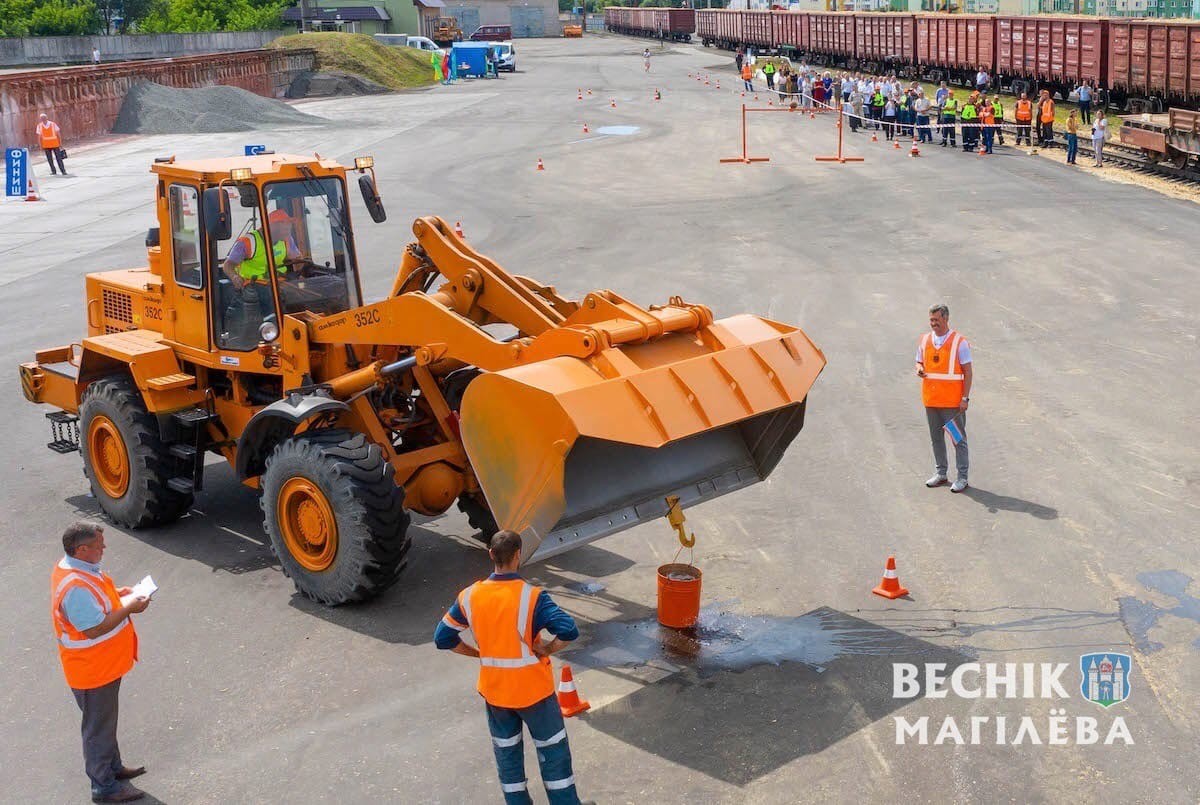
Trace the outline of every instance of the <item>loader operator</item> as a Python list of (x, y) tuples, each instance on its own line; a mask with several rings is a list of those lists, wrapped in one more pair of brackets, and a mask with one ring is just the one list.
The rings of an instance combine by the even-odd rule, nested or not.
[[(242, 347), (249, 347), (258, 342), (257, 331), (264, 318), (274, 310), (268, 276), (268, 262), (265, 236), (261, 230), (255, 229), (245, 236), (238, 238), (222, 265), (222, 270), (235, 289), (225, 315), (225, 329), (229, 332), (230, 342)], [(293, 220), (283, 209), (270, 212), (267, 218), (274, 242), (272, 252), (281, 295), (286, 303), (290, 295), (288, 262), (304, 260), (293, 236)]]
[[(528, 728), (538, 757), (543, 784), (551, 805), (576, 805), (580, 802), (576, 790), (567, 735), (559, 705), (549, 656), (579, 636), (573, 618), (556, 605), (547, 593), (518, 576), (522, 542), (519, 534), (501, 529), (490, 540), (489, 552), (495, 570), (488, 578), (465, 588), (435, 629), (434, 641), (437, 648), (480, 659), (477, 689), (484, 699), (504, 800), (509, 805), (532, 804), (524, 769), (523, 728)], [(460, 632), (471, 629), (478, 649), (461, 641)], [(554, 637), (547, 643), (537, 637), (544, 628)]]

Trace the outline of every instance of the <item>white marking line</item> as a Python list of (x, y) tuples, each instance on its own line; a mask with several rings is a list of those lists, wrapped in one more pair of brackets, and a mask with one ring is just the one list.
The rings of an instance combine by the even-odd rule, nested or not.
[(265, 547), (266, 543), (253, 538), (223, 526), (216, 526), (221, 530), (257, 545)]
[(1160, 491), (1139, 483), (1137, 486), (1141, 488), (1154, 493), (1162, 497), (1170, 499), (1173, 497)]

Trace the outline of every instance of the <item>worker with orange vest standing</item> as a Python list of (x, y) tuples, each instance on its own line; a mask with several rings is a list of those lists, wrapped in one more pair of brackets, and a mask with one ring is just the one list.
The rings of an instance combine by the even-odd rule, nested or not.
[(741, 76), (743, 80), (745, 90), (753, 92), (754, 89), (752, 81), (754, 73), (753, 65), (747, 60), (743, 64), (741, 68)]
[(1038, 105), (1039, 113), (1039, 146), (1048, 147), (1053, 143), (1054, 136), (1053, 131), (1053, 125), (1055, 121), (1055, 105), (1048, 90), (1042, 90)]
[[(495, 570), (488, 578), (465, 588), (435, 629), (435, 647), (479, 659), (478, 691), (484, 700), (504, 801), (510, 805), (532, 804), (524, 769), (523, 726), (528, 729), (534, 744), (548, 801), (553, 805), (576, 805), (580, 803), (575, 786), (570, 751), (549, 657), (579, 635), (574, 620), (553, 602), (546, 592), (522, 579), (517, 572), (521, 559), (522, 538), (516, 532), (500, 530), (490, 540), (489, 551)], [(460, 632), (470, 628), (478, 648), (461, 641)], [(544, 643), (538, 636), (544, 628), (554, 639)]]
[(948, 462), (945, 441), (948, 430), (955, 445), (957, 478), (951, 488), (952, 492), (961, 492), (967, 488), (969, 464), (966, 431), (966, 415), (973, 374), (971, 351), (967, 339), (948, 327), (949, 310), (945, 303), (931, 306), (929, 313), (930, 331), (921, 336), (916, 355), (916, 373), (922, 380), (922, 398), (925, 408), (935, 461), (935, 473), (925, 484), (931, 488), (947, 483)]
[(1031, 146), (1031, 130), (1033, 111), (1033, 106), (1026, 93), (1022, 93), (1015, 106), (1015, 117), (1017, 132), (1016, 145), (1020, 145), (1023, 137), (1025, 144)]
[(122, 678), (136, 663), (138, 642), (131, 615), (146, 610), (150, 599), (139, 596), (122, 605), (121, 597), (132, 594), (128, 587), (117, 588), (111, 578), (99, 569), (105, 546), (102, 528), (94, 523), (77, 522), (65, 530), (62, 540), (65, 554), (51, 572), (51, 615), (65, 677), (82, 712), (82, 734), (86, 773), (91, 782), (93, 802), (127, 802), (139, 799), (145, 794), (125, 781), (145, 773), (145, 767), (130, 768), (123, 765), (117, 741), (118, 697)]
[[(50, 121), (45, 113), (40, 113), (36, 132), (39, 144), (43, 150), (52, 173), (56, 175), (60, 171), (65, 176), (66, 172), (64, 163), (60, 128), (57, 123)], [(55, 160), (57, 160), (58, 170), (55, 170)]]

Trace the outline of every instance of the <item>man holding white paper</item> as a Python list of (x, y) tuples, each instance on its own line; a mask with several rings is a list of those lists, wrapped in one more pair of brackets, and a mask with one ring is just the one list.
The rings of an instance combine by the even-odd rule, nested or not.
[(973, 367), (970, 346), (966, 338), (948, 327), (949, 311), (946, 304), (936, 304), (929, 309), (930, 332), (923, 333), (916, 354), (916, 373), (922, 380), (922, 399), (925, 407), (935, 461), (935, 474), (926, 481), (926, 486), (932, 488), (947, 483), (948, 461), (945, 439), (948, 434), (955, 446), (957, 477), (950, 490), (956, 493), (964, 491), (968, 485), (969, 458), (966, 431), (966, 415), (973, 378)]
[(142, 798), (145, 794), (125, 781), (145, 773), (145, 767), (127, 768), (121, 759), (117, 741), (118, 697), (122, 678), (136, 663), (138, 643), (131, 616), (146, 610), (154, 585), (148, 576), (138, 585), (140, 596), (132, 588), (118, 587), (99, 567), (105, 548), (103, 529), (94, 523), (78, 522), (65, 529), (62, 539), (65, 555), (53, 568), (51, 582), (51, 614), (64, 674), (82, 714), (83, 754), (93, 802), (128, 802)]

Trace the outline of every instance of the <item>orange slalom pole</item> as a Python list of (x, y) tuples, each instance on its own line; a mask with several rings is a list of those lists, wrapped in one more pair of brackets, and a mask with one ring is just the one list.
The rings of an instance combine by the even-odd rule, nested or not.
[(721, 158), (719, 163), (736, 163), (749, 164), (757, 162), (765, 162), (769, 161), (769, 157), (751, 157), (748, 155), (747, 134), (747, 108), (744, 102), (741, 106), (741, 118), (742, 150), (742, 157), (728, 158)]
[(823, 162), (837, 162), (842, 165), (848, 162), (863, 162), (866, 160), (862, 157), (848, 157), (843, 155), (843, 133), (844, 115), (839, 112), (837, 121), (838, 139), (837, 156), (816, 156), (814, 161)]

